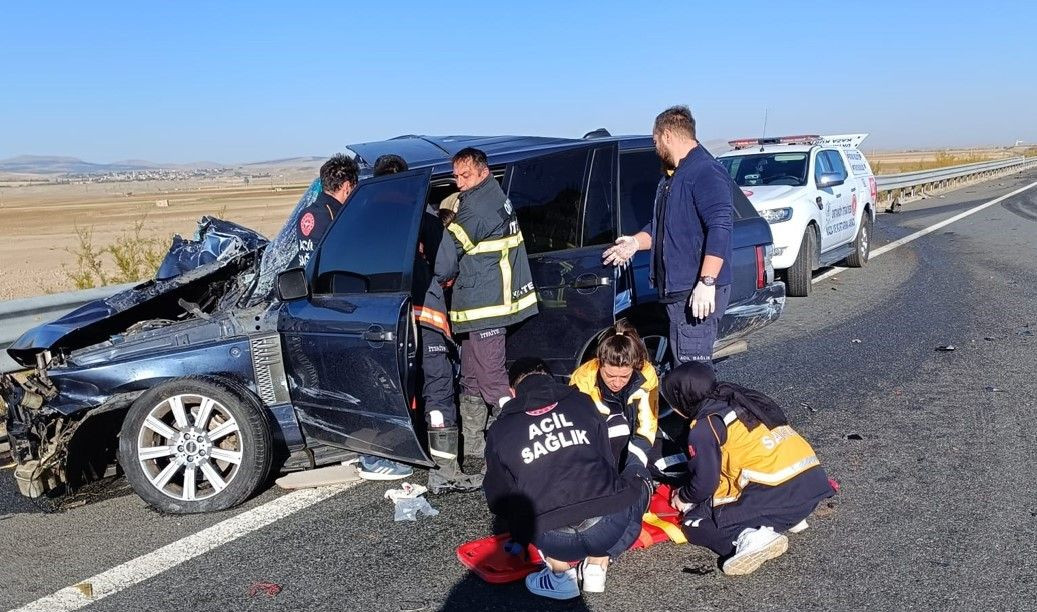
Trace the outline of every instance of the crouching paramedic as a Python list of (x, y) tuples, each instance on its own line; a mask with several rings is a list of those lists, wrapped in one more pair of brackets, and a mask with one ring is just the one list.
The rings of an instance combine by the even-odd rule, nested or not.
[(658, 397), (658, 379), (654, 367), (649, 361), (647, 351), (636, 329), (624, 319), (608, 330), (599, 342), (595, 358), (581, 365), (571, 376), (570, 383), (592, 398), (601, 416), (605, 419), (612, 449), (617, 466), (625, 466), (628, 460), (635, 461), (644, 468), (643, 474), (647, 476), (649, 469), (649, 459), (657, 433)]
[(515, 540), (523, 544), (534, 542), (543, 554), (547, 567), (526, 577), (527, 588), (534, 594), (556, 599), (576, 598), (580, 593), (577, 570), (568, 562), (580, 562), (584, 592), (603, 592), (608, 561), (628, 549), (640, 534), (642, 517), (651, 492), (651, 483), (639, 476), (643, 468), (638, 462), (621, 474), (615, 465), (606, 426), (591, 398), (574, 388), (554, 380), (541, 359), (518, 359), (508, 375), (515, 394), (489, 429), (486, 438), (487, 472), (483, 487), (491, 511), (500, 518)]
[(789, 545), (785, 531), (799, 532), (807, 527), (806, 518), (822, 500), (835, 494), (810, 444), (790, 427), (785, 415), (772, 399), (760, 392), (727, 382), (718, 383), (710, 363), (691, 362), (674, 369), (662, 382), (662, 395), (675, 411), (691, 421), (688, 437), (688, 480), (674, 491), (671, 504), (682, 513), (682, 528), (689, 542), (709, 548), (721, 556), (723, 573), (733, 575), (750, 574), (763, 563), (784, 553)]
[(484, 434), (488, 421), (487, 403), (495, 415), (510, 397), (505, 360), (505, 329), (538, 313), (537, 298), (522, 235), (514, 209), (489, 169), (485, 153), (475, 148), (464, 148), (453, 157), (453, 171), (460, 193), (456, 217), (447, 227), (454, 239), (459, 257), (459, 273), (453, 286), (450, 316), (454, 332), (461, 335), (461, 381), (460, 410), (466, 455), (482, 457), (484, 448)]

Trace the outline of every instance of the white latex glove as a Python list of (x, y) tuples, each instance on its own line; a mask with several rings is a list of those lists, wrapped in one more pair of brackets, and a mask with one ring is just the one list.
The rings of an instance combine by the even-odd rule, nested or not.
[(603, 260), (606, 265), (625, 266), (632, 259), (639, 249), (639, 245), (637, 239), (632, 236), (620, 236), (615, 242), (613, 246), (605, 250), (603, 254)]
[(689, 299), (689, 305), (692, 311), (692, 315), (699, 319), (704, 319), (714, 312), (715, 308), (715, 300), (716, 286), (708, 286), (699, 281), (695, 287)]
[(683, 502), (679, 497), (678, 493), (678, 489), (674, 489), (671, 494), (670, 501), (670, 505), (679, 512), (683, 514), (690, 510), (694, 509), (695, 505), (696, 504)]

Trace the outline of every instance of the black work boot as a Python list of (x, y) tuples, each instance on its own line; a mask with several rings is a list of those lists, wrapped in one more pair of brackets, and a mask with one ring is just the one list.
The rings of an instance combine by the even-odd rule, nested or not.
[(484, 459), (485, 443), (484, 439), (487, 421), (488, 409), (481, 397), (462, 394), (459, 399), (459, 414), (461, 421), (464, 444), (464, 456)]
[(429, 428), (428, 433), (429, 447), (437, 468), (429, 470), (428, 479), (428, 489), (435, 495), (453, 492), (470, 492), (479, 490), (482, 485), (483, 475), (468, 475), (463, 473), (458, 463), (458, 427), (444, 427), (442, 428)]

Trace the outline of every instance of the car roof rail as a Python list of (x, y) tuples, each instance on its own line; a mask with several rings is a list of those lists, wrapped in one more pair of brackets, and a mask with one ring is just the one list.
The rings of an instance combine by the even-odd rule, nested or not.
[(605, 128), (599, 128), (584, 134), (583, 139), (589, 139), (606, 138), (612, 136), (610, 132)]

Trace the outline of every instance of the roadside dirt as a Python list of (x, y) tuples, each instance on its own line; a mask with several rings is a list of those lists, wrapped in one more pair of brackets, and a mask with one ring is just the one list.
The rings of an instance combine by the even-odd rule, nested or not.
[(138, 219), (145, 217), (145, 235), (159, 237), (166, 243), (175, 232), (188, 237), (194, 233), (197, 220), (204, 215), (217, 215), (256, 230), (269, 237), (276, 233), (304, 190), (304, 186), (252, 186), (163, 182), (159, 184), (121, 183), (77, 185), (50, 185), (0, 188), (0, 301), (76, 289), (66, 273), (76, 268), (76, 258), (70, 252), (77, 248), (76, 226), (92, 228), (94, 247), (106, 246), (131, 229)]

